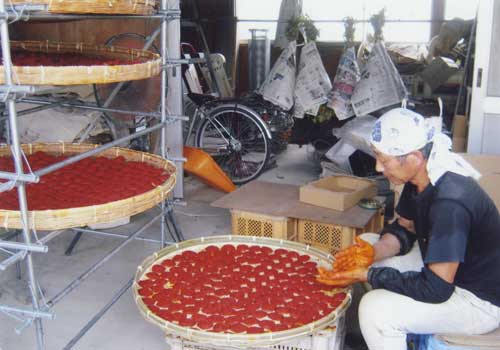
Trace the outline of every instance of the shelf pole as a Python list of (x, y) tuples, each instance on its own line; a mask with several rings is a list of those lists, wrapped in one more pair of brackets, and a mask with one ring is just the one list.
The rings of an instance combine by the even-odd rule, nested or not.
[[(126, 239), (130, 236), (120, 233), (114, 233), (110, 232), (93, 230), (89, 229), (77, 228), (73, 228), (75, 229), (71, 229), (75, 232), (79, 232), (88, 234), (92, 234), (115, 238)], [(135, 240), (151, 243), (157, 244), (161, 242), (157, 239), (153, 239), (141, 237), (136, 237)], [(167, 244), (173, 244), (173, 242), (164, 242)]]
[(68, 350), (72, 349), (81, 338), (99, 321), (102, 317), (127, 291), (133, 284), (135, 278), (132, 278), (122, 287), (104, 307), (95, 314), (93, 318), (79, 331), (77, 335), (70, 340), (64, 347), (63, 350)]
[[(167, 80), (166, 70), (164, 67), (161, 71), (160, 76), (161, 80), (160, 85), (161, 92), (160, 97), (160, 117), (162, 122), (166, 117), (166, 102)], [(160, 49), (162, 68), (167, 61), (166, 39), (167, 27), (167, 18), (163, 17), (160, 24)], [(160, 132), (160, 154), (164, 159), (166, 156), (166, 130), (164, 127)], [(160, 249), (165, 246), (166, 234), (165, 236), (166, 229), (163, 217), (160, 221)], [(160, 5), (160, 11), (164, 13), (167, 11), (167, 0), (161, 0)], [(161, 211), (164, 215), (165, 211), (165, 200), (160, 205)]]
[(84, 272), (63, 289), (51, 299), (47, 303), (47, 308), (51, 308), (60, 301), (68, 294), (80, 285), (84, 281), (103, 265), (103, 264), (109, 260), (125, 246), (132, 241), (141, 234), (159, 219), (163, 218), (164, 213), (161, 213), (152, 218), (140, 228), (140, 229), (133, 233), (117, 246), (110, 251), (102, 258)]
[(163, 129), (168, 122), (168, 121), (163, 122), (165, 123), (160, 123), (153, 126), (140, 131), (136, 133), (132, 134), (95, 148), (89, 151), (77, 154), (62, 161), (51, 165), (41, 169), (35, 171), (35, 175), (42, 176), (59, 169), (71, 164), (100, 153), (106, 150), (130, 140), (141, 136), (149, 133), (158, 129)]
[[(10, 134), (15, 168), (17, 175), (23, 175), (23, 164), (17, 123), (17, 119), (15, 101), (13, 96), (7, 93), (6, 100), (7, 109), (9, 113), (9, 120)], [(0, 33), (4, 72), (5, 76), (5, 85), (10, 86), (14, 85), (12, 76), (13, 72), (12, 66), (8, 25), (6, 18), (0, 20)], [(29, 223), (25, 183), (20, 181), (17, 189), (19, 200), (19, 205), (23, 227), (23, 239), (26, 244), (31, 245), (31, 233), (29, 229)], [(28, 278), (28, 283), (32, 301), (33, 312), (37, 313), (40, 311), (39, 304), (39, 294), (34, 271), (32, 253), (28, 251), (26, 255), (26, 266)], [(43, 327), (41, 317), (36, 317), (34, 321), (36, 329), (37, 347), (40, 350), (45, 349)], [(5, 13), (5, 4), (4, 0), (0, 0), (0, 13)]]
[[(11, 256), (0, 263), (0, 270), (2, 271), (6, 270), (9, 266), (15, 263), (24, 258), (26, 254), (26, 250), (19, 250), (19, 251)], [(65, 231), (63, 230), (59, 230), (57, 231), (53, 231), (48, 234), (40, 239), (40, 244), (45, 244), (49, 242), (63, 232)]]
[(15, 173), (6, 172), (0, 171), (0, 179), (14, 180), (19, 181), (38, 183), (40, 179), (37, 176), (29, 174), (22, 174), (22, 175)]
[[(105, 112), (125, 114), (133, 114), (138, 116), (156, 118), (160, 118), (159, 113), (153, 112), (135, 111), (124, 109), (101, 107), (93, 104), (85, 103), (56, 102), (46, 100), (39, 98), (28, 97), (24, 97), (19, 99), (19, 101), (31, 104), (47, 105), (47, 108), (51, 108), (60, 106), (88, 110)], [(168, 116), (169, 118), (174, 119), (186, 119), (186, 116)], [(19, 115), (27, 114), (22, 111)]]
[[(169, 114), (183, 114), (182, 81), (182, 70), (180, 66), (172, 66), (162, 70), (162, 103), (161, 107), (162, 121), (167, 116), (167, 105)], [(180, 59), (180, 18), (164, 18), (162, 22), (162, 39), (161, 46), (162, 66), (165, 67), (168, 59)], [(175, 121), (165, 129), (164, 141), (162, 146), (167, 148), (161, 151), (177, 158), (181, 158), (183, 154), (183, 142), (182, 121)], [(177, 181), (173, 191), (174, 198), (183, 198), (184, 194), (183, 183), (183, 162), (176, 162), (177, 168)], [(161, 9), (167, 11), (167, 13), (180, 11), (180, 0), (162, 0), (161, 5)]]
[(0, 246), (1, 248), (12, 249), (24, 250), (32, 252), (38, 252), (45, 253), (48, 251), (48, 247), (40, 244), (24, 243), (20, 243), (0, 240)]
[(165, 14), (137, 15), (117, 14), (113, 14), (111, 18), (109, 14), (90, 14), (86, 15), (78, 14), (59, 14), (45, 13), (38, 8), (32, 8), (28, 5), (20, 5), (18, 6), (14, 6), (19, 12), (23, 7), (25, 8), (22, 14), (12, 12), (11, 10), (2, 13), (2, 17), (9, 20), (25, 20), (23, 21), (32, 20), (74, 20), (89, 19), (93, 20), (98, 19), (108, 19), (112, 18), (117, 20), (130, 19), (142, 19), (146, 18), (151, 19), (160, 19), (165, 17), (165, 15), (171, 18), (176, 18), (181, 14), (177, 11), (171, 11)]

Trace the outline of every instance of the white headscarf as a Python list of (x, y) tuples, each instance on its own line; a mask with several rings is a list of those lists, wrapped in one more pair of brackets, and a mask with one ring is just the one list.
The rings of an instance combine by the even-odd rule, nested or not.
[(420, 149), (430, 142), (434, 142), (427, 163), (427, 170), (431, 183), (434, 185), (444, 173), (451, 172), (465, 176), (472, 177), (476, 180), (480, 178), (481, 174), (459, 155), (451, 152), (451, 140), (430, 124), (419, 114), (403, 108), (396, 108), (382, 115), (375, 123), (372, 131), (371, 142), (376, 149), (385, 154), (393, 156), (401, 156)]

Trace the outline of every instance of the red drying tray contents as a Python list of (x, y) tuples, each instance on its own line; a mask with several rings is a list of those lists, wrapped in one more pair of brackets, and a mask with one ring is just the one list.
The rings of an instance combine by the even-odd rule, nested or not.
[(187, 251), (153, 265), (142, 280), (138, 281), (138, 292), (147, 308), (162, 319), (182, 326), (210, 332), (254, 334), (287, 330), (307, 324), (325, 317), (337, 308), (347, 298), (344, 292), (332, 292), (332, 288), (316, 282), (317, 264), (311, 260), (309, 256), (282, 249), (273, 250), (263, 246), (242, 245), (209, 246), (199, 252)]
[(109, 66), (118, 65), (128, 65), (142, 63), (143, 61), (136, 59), (127, 60), (115, 58), (110, 58), (102, 56), (95, 56), (76, 53), (49, 53), (25, 51), (16, 50), (12, 52), (12, 61), (15, 66), (98, 66), (105, 65)]
[[(40, 182), (35, 184), (27, 184), (26, 188), (28, 205), (28, 210), (65, 209), (103, 204), (135, 196), (146, 192), (164, 183), (171, 176), (164, 170), (142, 162), (126, 161), (124, 157), (119, 156), (115, 158), (93, 157), (82, 160), (41, 177)], [(30, 167), (34, 171), (64, 160), (69, 157), (49, 155), (43, 152), (37, 152), (27, 157)], [(9, 191), (0, 193), (0, 210), (19, 210), (17, 188)], [(0, 157), (0, 171), (14, 172), (14, 165), (11, 157)], [(29, 173), (28, 166), (24, 163), (24, 171)]]

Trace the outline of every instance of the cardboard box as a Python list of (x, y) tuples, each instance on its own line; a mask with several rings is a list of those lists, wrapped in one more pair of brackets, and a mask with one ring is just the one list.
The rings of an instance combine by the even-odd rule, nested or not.
[(342, 211), (350, 208), (356, 205), (361, 199), (374, 197), (377, 193), (377, 187), (375, 182), (371, 180), (348, 176), (331, 176), (308, 184), (300, 187), (299, 198), (301, 202), (336, 210)]
[(498, 209), (500, 210), (500, 156), (490, 155), (484, 155), (462, 154), (463, 157), (477, 170), (483, 175), (479, 180), (479, 183), (481, 186), (489, 195), (495, 203)]

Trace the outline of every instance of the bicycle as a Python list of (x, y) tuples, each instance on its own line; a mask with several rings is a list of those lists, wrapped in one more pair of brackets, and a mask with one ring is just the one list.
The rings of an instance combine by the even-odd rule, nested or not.
[(282, 130), (290, 126), (291, 117), (274, 107), (265, 106), (265, 102), (261, 101), (254, 95), (247, 96), (239, 99), (219, 99), (212, 96), (188, 93), (188, 97), (196, 106), (195, 111), (190, 121), (185, 140), (189, 140), (195, 130), (193, 145), (208, 153), (228, 175), (235, 184), (244, 184), (258, 177), (266, 168), (272, 155), (283, 149), (283, 143), (278, 136)]
[[(221, 98), (208, 94), (193, 93), (186, 78), (186, 71), (190, 68), (185, 66), (183, 70), (184, 85), (186, 89), (185, 98), (185, 113), (191, 117), (184, 135), (185, 144), (190, 144), (207, 152), (228, 175), (235, 184), (240, 185), (257, 178), (269, 165), (271, 157), (286, 148), (287, 134), (294, 122), (290, 115), (255, 94), (251, 94), (238, 98)], [(108, 100), (116, 84), (94, 86), (94, 93), (97, 104), (115, 107), (126, 107), (132, 110), (156, 111), (160, 97), (158, 89), (154, 89), (157, 82), (153, 79), (130, 82), (121, 86), (117, 93)], [(113, 121), (115, 133), (125, 133), (137, 131), (153, 121), (131, 115), (120, 115), (113, 113), (103, 113), (106, 120)], [(134, 33), (125, 33), (110, 38), (106, 44), (119, 44), (124, 46), (141, 47), (146, 43), (148, 38)], [(157, 137), (153, 135), (133, 141), (131, 147), (149, 152), (154, 151)], [(220, 77), (205, 76), (209, 70), (202, 66), (194, 66), (199, 73), (197, 78), (206, 86)], [(147, 91), (147, 98), (139, 100), (134, 97), (137, 90)], [(212, 59), (212, 65), (216, 66), (214, 71), (222, 71), (220, 61)], [(195, 91), (206, 90), (198, 87)], [(191, 56), (198, 55), (193, 50)], [(156, 49), (152, 44), (152, 50)]]
[[(291, 116), (255, 93), (251, 93), (239, 98), (229, 97), (217, 97), (213, 95), (199, 92), (217, 90), (214, 81), (226, 81), (223, 60), (218, 54), (211, 58), (212, 75), (208, 74), (209, 70), (201, 64), (196, 65), (192, 64), (183, 68), (183, 78), (186, 91), (185, 96), (185, 114), (192, 116), (184, 136), (186, 143), (199, 148), (208, 153), (228, 175), (235, 184), (244, 184), (256, 178), (269, 166), (272, 155), (280, 152), (286, 148), (286, 137), (280, 137), (293, 126), (293, 120)], [(189, 44), (182, 42), (181, 46), (184, 57), (198, 59), (203, 57)]]

